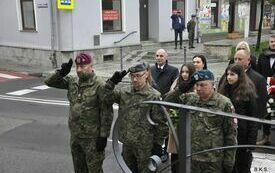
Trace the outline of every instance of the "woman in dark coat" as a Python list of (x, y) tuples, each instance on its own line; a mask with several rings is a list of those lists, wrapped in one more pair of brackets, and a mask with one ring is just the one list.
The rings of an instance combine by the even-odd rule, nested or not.
[[(234, 104), (235, 113), (252, 117), (256, 117), (258, 112), (254, 109), (257, 107), (256, 102), (256, 90), (253, 82), (249, 79), (244, 70), (243, 67), (237, 64), (232, 64), (227, 67), (225, 74), (226, 77), (221, 82), (218, 92), (226, 96), (232, 100), (230, 101)], [(238, 145), (247, 145), (245, 144), (255, 145), (257, 137), (257, 123), (249, 121), (238, 119), (238, 135), (237, 137), (238, 141)], [(237, 149), (236, 156), (236, 160), (233, 173), (250, 173), (250, 169), (253, 157), (252, 158), (251, 148), (241, 148)]]

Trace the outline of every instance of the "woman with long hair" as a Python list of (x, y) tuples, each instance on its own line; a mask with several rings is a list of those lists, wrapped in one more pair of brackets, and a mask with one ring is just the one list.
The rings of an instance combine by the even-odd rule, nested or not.
[[(218, 92), (229, 98), (234, 105), (235, 113), (243, 115), (252, 117), (256, 117), (257, 113), (255, 109), (257, 107), (256, 102), (256, 91), (255, 87), (253, 83), (246, 74), (242, 66), (237, 64), (231, 64), (226, 68), (225, 72), (224, 77), (218, 89)], [(257, 123), (240, 119), (238, 119), (238, 133), (237, 137), (238, 141), (238, 145), (255, 145), (257, 137)], [(236, 153), (234, 170), (233, 173), (250, 173), (250, 169), (253, 157), (251, 152), (252, 148), (238, 148)]]
[[(183, 64), (180, 69), (179, 77), (176, 79), (172, 85), (169, 93), (174, 91), (175, 87), (176, 89), (180, 83), (189, 81), (192, 74), (196, 71), (195, 66), (191, 63), (186, 63), (188, 64)], [(171, 132), (169, 134), (167, 152), (170, 153), (171, 153), (171, 165), (172, 163), (171, 169), (171, 173), (179, 173), (178, 162), (175, 162), (178, 160), (178, 156), (177, 152), (174, 138)], [(175, 120), (178, 120), (179, 116), (178, 110), (174, 109), (169, 109), (171, 117), (174, 121), (174, 125), (177, 126), (177, 121)], [(193, 89), (191, 89), (187, 92), (189, 92), (193, 91)]]

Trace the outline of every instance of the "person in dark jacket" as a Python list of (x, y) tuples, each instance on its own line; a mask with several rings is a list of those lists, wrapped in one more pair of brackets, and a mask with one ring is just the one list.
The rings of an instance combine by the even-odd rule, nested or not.
[(172, 15), (171, 17), (172, 21), (172, 28), (174, 29), (175, 35), (175, 49), (177, 49), (178, 35), (179, 37), (180, 45), (180, 49), (182, 49), (182, 32), (184, 31), (185, 27), (185, 21), (182, 15), (180, 10), (178, 11), (177, 12), (177, 13)]
[[(258, 59), (257, 70), (259, 73), (263, 75), (266, 79), (275, 75), (275, 35), (272, 35), (269, 40), (269, 48), (264, 50), (263, 51), (260, 55)], [(257, 142), (258, 146), (259, 145), (271, 144), (270, 127), (270, 125), (266, 124), (264, 124), (263, 127), (263, 136), (261, 141)], [(271, 118), (270, 114), (266, 114), (266, 119), (270, 120)]]
[(257, 101), (257, 114), (259, 118), (264, 118), (267, 113), (266, 105), (267, 103), (267, 83), (265, 78), (260, 74), (251, 68), (250, 63), (250, 54), (248, 51), (244, 50), (240, 50), (238, 51), (237, 51), (234, 57), (234, 62), (238, 64), (242, 65), (245, 70), (246, 73), (250, 79), (251, 79), (255, 86), (256, 90), (257, 98), (256, 103)]
[(179, 72), (177, 68), (168, 64), (168, 59), (167, 61), (168, 56), (167, 52), (163, 49), (160, 49), (156, 51), (155, 58), (156, 62), (154, 66), (151, 67), (151, 71), (153, 79), (157, 85), (157, 87), (156, 89), (160, 92), (162, 96), (168, 92), (169, 92), (170, 88), (173, 83), (177, 78), (179, 74)]
[[(218, 88), (218, 92), (229, 98), (233, 104), (235, 111), (235, 113), (252, 117), (257, 117), (257, 112), (255, 108), (257, 107), (256, 102), (256, 91), (255, 86), (246, 74), (242, 66), (237, 64), (230, 64), (225, 71), (225, 77), (221, 83), (220, 87)], [(237, 137), (238, 141), (238, 145), (255, 145), (257, 137), (257, 123), (255, 122), (238, 119), (238, 133)], [(251, 149), (245, 148), (238, 148), (236, 154), (236, 159), (233, 173), (250, 173), (250, 169), (253, 157), (252, 156)]]
[[(235, 49), (235, 51), (242, 50), (247, 50), (250, 54), (250, 64), (252, 69), (255, 70), (256, 70), (256, 58), (253, 54), (252, 56), (249, 45), (246, 41), (242, 41), (238, 43)], [(230, 60), (229, 65), (234, 63), (234, 58)]]
[[(168, 64), (167, 58), (168, 56), (167, 52), (163, 49), (160, 49), (156, 51), (155, 58), (156, 62), (154, 66), (151, 67), (151, 71), (152, 77), (155, 82), (156, 86), (152, 86), (161, 93), (162, 97), (163, 98), (166, 93), (170, 91), (170, 88), (173, 83), (177, 78), (179, 74), (179, 72), (177, 68)], [(165, 146), (163, 150), (163, 157), (161, 157), (162, 161), (164, 162), (168, 160), (168, 153), (166, 152), (167, 148), (168, 139), (166, 139), (165, 144)]]

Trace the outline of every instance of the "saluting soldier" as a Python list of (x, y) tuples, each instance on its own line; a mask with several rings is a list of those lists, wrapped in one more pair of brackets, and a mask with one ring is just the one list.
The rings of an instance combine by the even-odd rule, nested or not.
[(105, 83), (99, 78), (98, 78), (93, 70), (92, 63), (92, 57), (86, 53), (81, 53), (77, 55), (75, 60), (77, 76), (68, 75), (73, 64), (73, 60), (71, 58), (68, 63), (63, 63), (60, 69), (46, 78), (45, 82), (48, 86), (68, 90), (67, 96), (70, 103), (69, 122), (69, 127), (71, 135), (70, 142), (72, 156), (74, 165), (75, 173), (102, 173), (103, 171), (102, 166), (105, 155), (104, 149), (105, 149), (107, 142), (107, 138), (109, 134), (112, 121), (112, 105), (108, 105), (103, 102), (103, 90)]
[[(144, 101), (155, 100), (160, 100), (161, 94), (149, 84), (150, 74), (146, 67), (146, 64), (142, 63), (130, 67), (128, 71), (131, 81), (131, 85), (118, 90), (114, 90), (116, 84), (118, 84), (127, 73), (125, 70), (121, 72), (115, 72), (111, 78), (106, 83), (106, 90), (104, 98), (111, 103), (115, 102), (119, 104), (119, 116), (122, 116), (119, 128), (119, 139), (123, 144), (123, 150), (122, 155), (126, 163), (132, 172), (137, 173), (149, 173), (148, 165), (149, 157), (154, 154), (161, 155), (162, 144), (165, 138), (168, 134), (168, 126), (166, 125), (166, 121), (164, 113), (158, 105), (153, 105), (137, 104)], [(147, 116), (149, 115), (154, 122), (158, 124), (156, 126), (149, 123)]]
[[(192, 128), (191, 137), (192, 153), (198, 152), (204, 150), (219, 147), (236, 145), (237, 141), (236, 136), (236, 122), (231, 118), (208, 113), (204, 113), (197, 111), (189, 111), (192, 120), (191, 127)], [(164, 101), (174, 102), (214, 110), (226, 112), (231, 112), (233, 108), (231, 101), (226, 97), (214, 91), (214, 74), (208, 70), (201, 70), (196, 72), (192, 75), (192, 79), (188, 82), (182, 82), (174, 92), (168, 94)], [(231, 150), (213, 151), (198, 155), (192, 156), (192, 165), (191, 167), (192, 173), (230, 173), (232, 172), (235, 160), (235, 149), (229, 149)], [(196, 92), (184, 93), (195, 85)]]

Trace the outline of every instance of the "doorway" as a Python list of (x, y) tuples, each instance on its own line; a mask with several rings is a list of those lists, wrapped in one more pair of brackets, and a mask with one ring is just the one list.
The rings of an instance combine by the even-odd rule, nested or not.
[(148, 0), (140, 0), (140, 40), (143, 41), (148, 40)]

